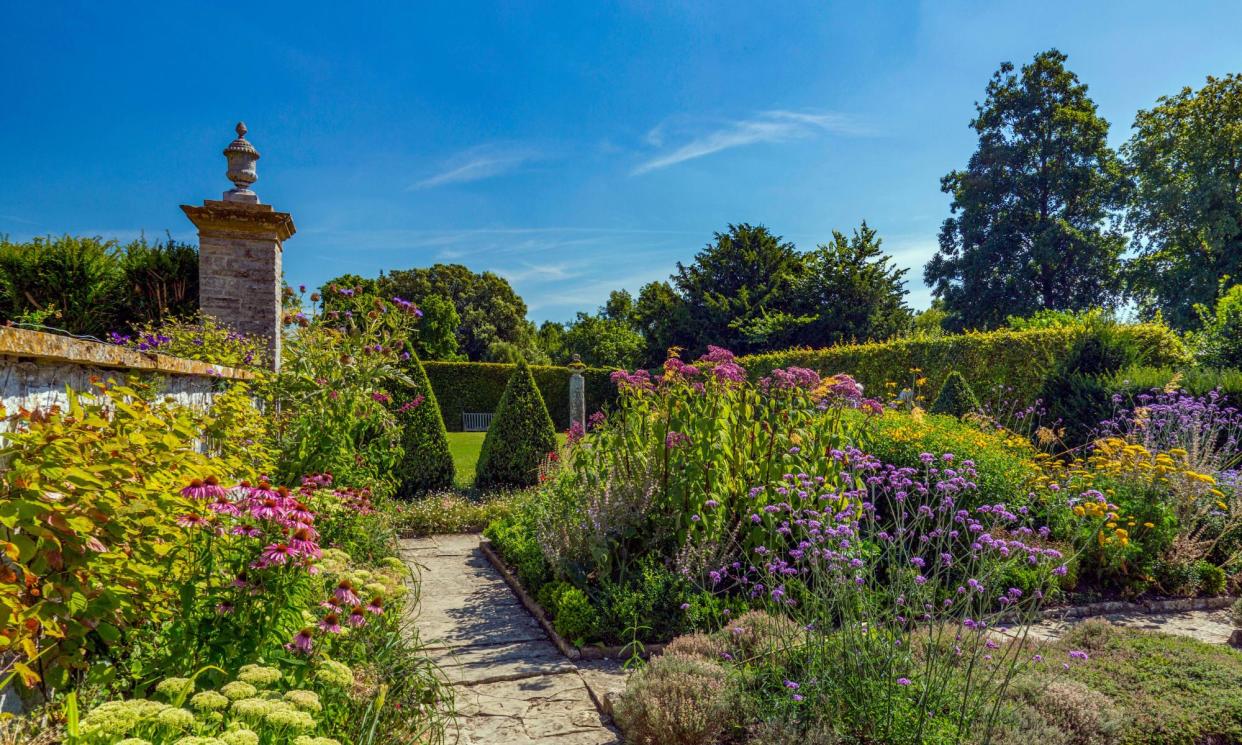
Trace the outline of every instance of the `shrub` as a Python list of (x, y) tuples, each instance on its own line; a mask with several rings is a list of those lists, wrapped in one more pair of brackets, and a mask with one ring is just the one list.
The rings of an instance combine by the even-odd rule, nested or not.
[(585, 594), (577, 588), (565, 582), (555, 582), (544, 586), (539, 592), (539, 602), (549, 612), (553, 619), (553, 625), (558, 634), (578, 645), (594, 635), (599, 624), (599, 615)]
[(400, 367), (409, 379), (409, 385), (399, 383), (393, 386), (393, 404), (397, 420), (402, 429), (401, 438), (404, 453), (395, 470), (399, 497), (408, 498), (423, 492), (452, 487), (455, 476), (455, 467), (449, 447), (445, 426), (436, 398), (420, 360), (414, 352), (407, 352), (408, 357)]
[(632, 677), (625, 691), (614, 704), (614, 718), (629, 742), (638, 745), (717, 745), (739, 722), (738, 690), (725, 669), (718, 664), (699, 657), (666, 654), (657, 657)]
[(1197, 355), (1204, 365), (1219, 368), (1242, 368), (1242, 285), (1234, 285), (1220, 294), (1214, 309), (1198, 306), (1197, 310), (1202, 327), (1201, 331), (1191, 336)]
[[(462, 431), (462, 412), (496, 412), (499, 402), (516, 366), (511, 364), (472, 362), (451, 362), (424, 360), (423, 364), (437, 399), (445, 425), (449, 431)], [(560, 432), (569, 428), (569, 383), (570, 369), (566, 367), (531, 365), (530, 369), (556, 427)], [(607, 409), (616, 400), (617, 392), (610, 379), (611, 369), (589, 368), (583, 371), (587, 411)]]
[(960, 418), (979, 411), (980, 405), (969, 385), (960, 373), (955, 370), (950, 372), (934, 401), (928, 409), (930, 413), (954, 416)]
[(1242, 598), (1238, 598), (1230, 608), (1230, 618), (1235, 628), (1242, 628)]
[(513, 514), (492, 521), (484, 531), (484, 536), (491, 541), (503, 560), (515, 569), (519, 578), (528, 591), (536, 593), (548, 579), (550, 573), (548, 564), (529, 524), (521, 514)]
[(690, 634), (676, 637), (664, 647), (663, 654), (687, 657), (698, 657), (715, 662), (721, 660), (726, 652), (726, 645), (716, 636), (697, 632)]
[(533, 485), (537, 482), (540, 465), (546, 457), (557, 450), (556, 433), (540, 393), (528, 366), (521, 361), (514, 371), (505, 390), (481, 448), (475, 482), (481, 489), (502, 486), (520, 487)]
[[(1044, 380), (1083, 335), (1097, 333), (1081, 326), (1021, 331), (1003, 330), (931, 337), (897, 339), (880, 343), (841, 345), (820, 349), (797, 349), (743, 357), (738, 360), (757, 378), (776, 368), (794, 366), (809, 368), (823, 374), (848, 373), (872, 391), (881, 391), (889, 381), (906, 385), (912, 378), (911, 369), (919, 369), (935, 390), (952, 370), (957, 370), (972, 382), (977, 391), (1010, 388), (1010, 395), (1025, 403), (1031, 403), (1037, 398)], [(1114, 335), (1121, 340), (1133, 361), (1151, 365), (1174, 365), (1187, 361), (1188, 354), (1183, 343), (1173, 331), (1160, 324), (1139, 324), (1115, 327)]]
[(1013, 684), (1010, 697), (1012, 706), (990, 741), (998, 745), (1025, 745), (1036, 742), (1046, 745), (1110, 745), (1118, 742), (1123, 723), (1121, 714), (1112, 706), (1108, 696), (1079, 682), (1045, 675), (1029, 675), (1018, 678)]
[(1225, 593), (1227, 582), (1227, 576), (1224, 569), (1205, 560), (1200, 560), (1194, 564), (1198, 577), (1198, 582), (1203, 593), (1210, 596), (1219, 596)]
[(1088, 443), (1098, 431), (1100, 423), (1107, 420), (1113, 409), (1113, 393), (1108, 383), (1108, 378), (1133, 361), (1120, 334), (1108, 332), (1081, 336), (1072, 345), (1069, 352), (1045, 381), (1040, 393), (1040, 398), (1054, 427), (1058, 429), (1065, 444), (1070, 447), (1079, 447)]
[(428, 495), (416, 500), (394, 504), (392, 508), (397, 532), (405, 537), (452, 533), (482, 532), (490, 522), (507, 517), (513, 510), (513, 495), (502, 492), (494, 493), (475, 499), (455, 492), (447, 491)]

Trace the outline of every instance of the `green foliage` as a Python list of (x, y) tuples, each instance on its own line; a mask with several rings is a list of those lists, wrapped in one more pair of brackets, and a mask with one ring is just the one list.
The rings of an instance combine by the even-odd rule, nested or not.
[(193, 479), (228, 471), (229, 461), (211, 461), (194, 448), (201, 422), (194, 413), (137, 388), (98, 383), (91, 393), (69, 391), (68, 407), (43, 414), (22, 413), (15, 430), (4, 434), (5, 447), (0, 456), (9, 465), (0, 475), (0, 583), (25, 586), (26, 592), (0, 592), (0, 650), (17, 656), (16, 669), (27, 686), (66, 687), (71, 673), (86, 671), (90, 648), (115, 644), (126, 629), (164, 618), (176, 607), (176, 579), (187, 571), (186, 530), (173, 521), (192, 507), (179, 490)]
[(767, 228), (742, 223), (715, 234), (714, 241), (701, 250), (690, 265), (677, 264), (677, 270), (672, 278), (688, 319), (690, 335), (677, 341), (697, 353), (704, 351), (709, 344), (727, 348), (749, 350), (748, 341), (739, 329), (769, 312), (790, 309), (795, 284), (805, 269), (794, 245), (771, 233)]
[(556, 432), (529, 367), (522, 361), (513, 372), (498, 405), (481, 450), (476, 472), (476, 483), (480, 488), (532, 486), (537, 482), (540, 464), (557, 448)]
[(891, 264), (891, 257), (884, 253), (877, 232), (864, 221), (849, 237), (834, 229), (831, 243), (821, 245), (803, 256), (805, 271), (797, 286), (796, 310), (812, 320), (800, 326), (789, 341), (794, 344), (826, 345), (852, 341), (888, 339), (909, 328), (912, 314), (904, 299), (908, 292), (904, 289), (906, 269), (899, 269)]
[(513, 495), (504, 493), (495, 493), (475, 498), (468, 497), (457, 492), (448, 491), (424, 496), (418, 499), (393, 505), (395, 528), (401, 536), (412, 536), (480, 532), (492, 522), (507, 517), (513, 511)]
[(565, 582), (555, 582), (545, 585), (539, 592), (538, 601), (542, 607), (550, 613), (556, 632), (566, 639), (580, 646), (589, 638), (594, 637), (600, 622), (599, 615), (583, 591)]
[(1214, 310), (1210, 311), (1204, 306), (1195, 306), (1200, 318), (1201, 330), (1190, 337), (1198, 358), (1205, 365), (1215, 368), (1242, 368), (1242, 285), (1233, 285), (1228, 290), (1224, 290), (1218, 299)]
[(451, 301), (436, 295), (428, 295), (418, 299), (418, 305), (424, 314), (416, 326), (412, 339), (415, 346), (415, 353), (421, 358), (451, 361), (464, 358), (460, 353), (456, 334), (461, 322), (456, 308)]
[(1114, 315), (1101, 308), (1095, 307), (1080, 311), (1066, 310), (1042, 309), (1026, 317), (1011, 315), (1006, 318), (1006, 327), (1016, 330), (1026, 330), (1071, 327), (1096, 328), (1100, 326), (1115, 323)]
[(594, 316), (579, 312), (575, 321), (569, 324), (563, 338), (561, 357), (552, 357), (553, 362), (568, 363), (576, 353), (583, 363), (593, 367), (618, 368), (635, 366), (640, 361), (644, 348), (644, 339), (625, 322), (602, 316)]
[(1198, 575), (1198, 580), (1201, 591), (1205, 594), (1211, 596), (1219, 596), (1225, 594), (1227, 583), (1227, 576), (1224, 569), (1205, 560), (1201, 560), (1195, 563), (1195, 568)]
[(342, 288), (330, 288), (343, 310), (329, 310), (296, 327), (296, 332), (286, 334), (282, 367), (272, 384), (272, 395), (282, 414), (277, 433), (278, 460), (277, 477), (285, 483), (310, 473), (331, 473), (341, 484), (372, 485), (385, 492), (395, 487), (394, 469), (402, 457), (401, 430), (394, 413), (391, 390), (397, 386), (411, 386), (411, 381), (401, 367), (400, 353), (414, 318), (414, 307), (388, 303), (372, 296), (342, 293)]
[(136, 326), (130, 334), (110, 334), (111, 341), (139, 351), (158, 353), (233, 367), (250, 368), (264, 368), (267, 354), (267, 340), (247, 337), (236, 332), (220, 321), (208, 315), (199, 312), (186, 318), (169, 317), (157, 322), (151, 321)]
[(28, 242), (14, 242), (0, 235), (0, 319), (17, 319), (37, 313), (42, 323), (74, 333), (105, 338), (110, 331), (126, 331), (145, 322), (156, 322), (166, 316), (187, 316), (197, 309), (198, 281), (197, 250), (192, 246), (175, 242), (149, 243), (143, 238), (121, 246), (116, 240), (69, 236), (36, 238)]
[(397, 421), (401, 428), (401, 440), (404, 454), (394, 470), (399, 497), (407, 498), (422, 492), (450, 488), (454, 482), (455, 470), (444, 424), (434, 391), (417, 355), (412, 353), (408, 359), (402, 361), (401, 368), (410, 384), (398, 383), (393, 386), (393, 406)]
[(618, 725), (625, 734), (627, 742), (676, 745), (713, 745), (728, 741), (727, 736), (745, 721), (737, 683), (719, 663), (698, 657), (669, 654), (655, 658), (631, 679), (623, 695), (615, 701), (614, 716)]
[[(958, 370), (979, 391), (1007, 388), (1012, 398), (1029, 404), (1038, 397), (1045, 379), (1071, 350), (1080, 336), (1090, 332), (1071, 327), (1025, 331), (972, 332), (929, 338), (904, 338), (882, 343), (840, 345), (823, 349), (796, 349), (744, 357), (739, 360), (754, 375), (763, 375), (775, 368), (795, 365), (816, 370), (824, 374), (846, 372), (863, 384), (868, 392), (884, 392), (886, 383), (897, 383), (906, 388), (915, 375), (911, 370), (919, 370), (933, 388), (938, 389), (951, 370)], [(1165, 326), (1154, 324), (1117, 326), (1113, 334), (1135, 359), (1150, 365), (1178, 364), (1187, 360), (1186, 351), (1180, 339)]]
[[(444, 422), (449, 431), (461, 431), (463, 412), (496, 412), (506, 386), (515, 369), (515, 365), (492, 363), (473, 363), (424, 361), (423, 365), (436, 396)], [(569, 369), (564, 367), (530, 366), (530, 371), (534, 378), (556, 428), (563, 431), (569, 428)], [(616, 390), (610, 379), (611, 370), (590, 368), (583, 372), (585, 387), (585, 398), (588, 412), (606, 408), (616, 399)]]
[(517, 512), (492, 521), (484, 531), (484, 535), (492, 542), (504, 561), (515, 569), (519, 578), (528, 591), (536, 594), (550, 576), (549, 566), (538, 543), (529, 520), (530, 515)]
[(1104, 227), (1111, 213), (1122, 207), (1124, 180), (1120, 162), (1107, 143), (1108, 125), (1075, 75), (1065, 68), (1066, 56), (1057, 50), (1041, 52), (1017, 74), (1010, 63), (1003, 64), (988, 84), (985, 98), (971, 124), (980, 142), (965, 171), (953, 171), (942, 179), (942, 191), (953, 196), (952, 215), (942, 225), (939, 251), (925, 267), (924, 277), (950, 314), (949, 324), (956, 329), (984, 329), (999, 326), (1009, 314), (1027, 315), (1042, 309), (1077, 310), (1114, 303), (1120, 289), (1119, 277), (1125, 238), (1116, 227)]
[(632, 323), (642, 336), (646, 345), (642, 363), (646, 366), (658, 365), (664, 360), (669, 349), (680, 343), (689, 333), (690, 318), (686, 307), (669, 282), (650, 282), (641, 288), (631, 315)]
[(933, 414), (949, 415), (960, 418), (980, 411), (980, 406), (978, 401), (969, 385), (959, 372), (953, 370), (949, 374), (936, 397), (927, 411)]
[(1238, 189), (1238, 163), (1242, 161), (1242, 92), (1242, 75), (1234, 73), (1218, 78), (1209, 76), (1198, 91), (1187, 87), (1176, 94), (1160, 98), (1153, 109), (1137, 112), (1132, 137), (1123, 149), (1135, 187), (1126, 217), (1140, 254), (1128, 268), (1129, 287), (1143, 313), (1150, 316), (1160, 311), (1176, 328), (1191, 329), (1197, 321), (1195, 305), (1213, 306), (1224, 288), (1219, 284), (1224, 276), (1242, 277), (1242, 190)]
[(1192, 638), (1119, 628), (1100, 620), (1080, 623), (1054, 648), (1063, 655), (1066, 650), (1083, 650), (1089, 655), (1089, 663), (1071, 665), (1065, 676), (1105, 695), (1120, 712), (1123, 725), (1118, 740), (1137, 745), (1190, 745), (1207, 742), (1235, 742), (1242, 739), (1242, 720), (1235, 715), (1242, 707), (1242, 654), (1225, 646), (1201, 642)]
[(1161, 367), (1138, 365), (1132, 365), (1118, 371), (1108, 378), (1108, 385), (1112, 390), (1131, 395), (1174, 386), (1194, 396), (1203, 396), (1214, 390), (1218, 390), (1225, 396), (1235, 402), (1242, 401), (1242, 370), (1226, 370), (1206, 368), (1195, 366)]
[(1127, 365), (1136, 362), (1134, 354), (1125, 341), (1110, 326), (1101, 332), (1078, 336), (1064, 359), (1044, 382), (1040, 396), (1046, 410), (1046, 417), (1060, 434), (1063, 442), (1070, 447), (1077, 447), (1087, 444), (1094, 436), (1101, 422), (1108, 418), (1113, 410), (1112, 396), (1114, 392), (1108, 382), (1109, 378)]

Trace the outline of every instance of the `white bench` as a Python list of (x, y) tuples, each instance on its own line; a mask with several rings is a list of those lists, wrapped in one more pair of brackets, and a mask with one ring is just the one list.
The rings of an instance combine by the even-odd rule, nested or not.
[(471, 432), (488, 431), (493, 417), (493, 413), (472, 413), (462, 412), (462, 425), (463, 431)]

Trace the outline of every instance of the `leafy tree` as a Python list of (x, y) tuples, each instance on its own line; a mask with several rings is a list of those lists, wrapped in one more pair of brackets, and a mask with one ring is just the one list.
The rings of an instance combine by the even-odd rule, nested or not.
[(416, 327), (415, 334), (412, 340), (415, 344), (418, 355), (433, 360), (453, 361), (463, 359), (458, 350), (457, 331), (460, 325), (460, 319), (452, 302), (438, 295), (428, 295), (416, 302), (423, 314)]
[(395, 476), (398, 482), (398, 497), (409, 498), (425, 491), (450, 488), (454, 483), (455, 469), (440, 408), (419, 357), (415, 353), (402, 363), (402, 369), (412, 385), (393, 383), (393, 410), (402, 430), (402, 444), (405, 454), (395, 469)]
[(570, 356), (566, 349), (565, 338), (567, 333), (565, 324), (553, 321), (546, 321), (538, 327), (537, 338), (539, 347), (552, 364), (563, 364), (569, 361)]
[(729, 226), (727, 233), (715, 233), (714, 241), (697, 254), (693, 263), (688, 266), (678, 263), (673, 282), (685, 307), (690, 335), (679, 341), (699, 352), (712, 344), (740, 351), (752, 351), (755, 345), (749, 344), (743, 328), (771, 312), (787, 312), (793, 304), (795, 288), (803, 271), (801, 258), (793, 244), (782, 240), (763, 227), (743, 223)]
[(1219, 296), (1221, 277), (1242, 277), (1242, 75), (1231, 74), (1221, 78), (1208, 77), (1204, 86), (1196, 91), (1186, 87), (1179, 94), (1160, 98), (1153, 109), (1138, 112), (1133, 128), (1135, 132), (1123, 150), (1135, 187), (1127, 218), (1140, 254), (1128, 268), (1129, 287), (1145, 316), (1159, 310), (1174, 327), (1189, 329), (1199, 320), (1194, 305), (1213, 306)]
[(644, 338), (623, 322), (603, 315), (592, 316), (585, 313), (578, 313), (576, 320), (569, 327), (564, 337), (564, 352), (568, 355), (578, 354), (585, 364), (598, 367), (631, 368), (638, 365), (645, 348)]
[(483, 443), (477, 465), (476, 484), (482, 489), (498, 487), (527, 487), (537, 483), (539, 468), (545, 457), (557, 448), (556, 431), (539, 390), (525, 361), (519, 361), (505, 389)]
[(1242, 285), (1234, 285), (1222, 293), (1213, 311), (1202, 305), (1196, 306), (1201, 318), (1202, 330), (1191, 337), (1200, 359), (1204, 364), (1219, 368), (1242, 368)]
[(632, 295), (627, 291), (623, 289), (610, 292), (608, 299), (600, 314), (604, 318), (620, 322), (631, 327), (634, 322), (635, 301)]
[(938, 337), (944, 335), (944, 324), (949, 314), (944, 309), (944, 304), (942, 300), (934, 299), (928, 308), (913, 315), (910, 331), (912, 335), (920, 337)]
[(459, 319), (457, 338), (458, 351), (471, 360), (495, 360), (497, 355), (509, 354), (509, 344), (530, 360), (542, 358), (535, 339), (535, 325), (526, 319), (527, 306), (506, 280), (491, 272), (476, 273), (464, 266), (456, 264), (436, 264), (431, 267), (392, 271), (378, 279), (378, 288), (385, 295), (396, 295), (417, 303), (423, 302), (423, 298), (434, 295), (445, 298), (453, 304)]
[(833, 240), (804, 255), (803, 260), (805, 268), (796, 287), (797, 309), (811, 320), (799, 325), (792, 341), (798, 345), (823, 346), (854, 340), (882, 340), (907, 330), (913, 314), (905, 302), (904, 276), (908, 270), (893, 267), (890, 256), (883, 253), (877, 231), (864, 223), (849, 237), (838, 231), (833, 231)]
[(671, 347), (683, 343), (689, 336), (689, 315), (685, 304), (668, 282), (651, 282), (641, 288), (632, 313), (632, 323), (645, 341), (645, 350), (640, 363), (645, 366), (653, 366), (661, 363), (666, 357), (667, 350)]
[(960, 418), (966, 415), (979, 411), (980, 405), (973, 391), (963, 376), (957, 370), (952, 370), (947, 377), (938, 394), (929, 408), (930, 413), (948, 415)]
[(1125, 184), (1119, 160), (1107, 144), (1108, 123), (1099, 116), (1085, 86), (1065, 66), (1066, 56), (1056, 49), (1040, 53), (1016, 75), (1012, 63), (1003, 63), (986, 88), (987, 96), (970, 125), (978, 133), (978, 146), (965, 171), (953, 171), (942, 180), (941, 190), (952, 195), (952, 216), (942, 224), (939, 250), (925, 268), (924, 278), (950, 314), (950, 323), (957, 328), (996, 327), (1010, 314), (1027, 315), (1041, 309), (1076, 310), (1114, 303), (1119, 287), (1120, 257), (1126, 242), (1119, 230), (1103, 226), (1110, 213), (1123, 205)]

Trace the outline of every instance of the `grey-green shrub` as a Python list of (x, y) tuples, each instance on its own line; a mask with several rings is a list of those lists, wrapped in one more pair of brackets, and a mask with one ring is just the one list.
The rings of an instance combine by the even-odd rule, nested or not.
[(537, 483), (540, 466), (544, 459), (557, 448), (556, 432), (542, 397), (527, 364), (523, 361), (518, 364), (510, 378), (482, 445), (476, 473), (476, 485), (482, 488), (531, 486)]
[(455, 468), (448, 443), (445, 425), (433, 390), (419, 358), (411, 352), (411, 357), (402, 365), (413, 386), (394, 386), (394, 407), (398, 421), (402, 428), (402, 443), (405, 453), (396, 470), (399, 497), (408, 498), (421, 493), (452, 487), (455, 474)]
[(723, 666), (699, 657), (690, 657), (677, 654), (665, 654), (655, 658), (631, 678), (625, 691), (614, 703), (614, 719), (625, 735), (627, 742), (637, 745), (717, 745), (741, 720), (740, 691)]

